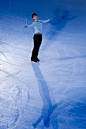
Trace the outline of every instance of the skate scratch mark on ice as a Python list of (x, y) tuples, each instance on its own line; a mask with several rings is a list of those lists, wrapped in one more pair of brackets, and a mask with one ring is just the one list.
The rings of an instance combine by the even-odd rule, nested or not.
[[(10, 127), (15, 125), (18, 120), (19, 116), (20, 116), (19, 113), (17, 101), (18, 101), (17, 96), (18, 96), (20, 91), (16, 91), (18, 92), (15, 97), (15, 99), (13, 95), (14, 94), (9, 93), (13, 99), (13, 100), (10, 106), (11, 112), (10, 110), (11, 115), (11, 119), (10, 124), (8, 121), (8, 128), (10, 128)], [(7, 102), (6, 97), (5, 99), (6, 104)], [(18, 90), (19, 90), (19, 89), (18, 88)], [(5, 95), (5, 94), (4, 93), (4, 95)], [(8, 99), (9, 101), (9, 98)]]
[[(8, 63), (10, 62), (4, 61), (0, 59), (2, 63), (3, 62), (10, 64)], [(2, 64), (1, 63), (1, 65), (2, 65)]]
[(22, 83), (28, 87), (29, 86), (22, 81), (15, 77), (14, 75), (7, 72), (3, 70), (0, 70), (5, 73), (9, 76), (12, 77)]
[(9, 128), (10, 126), (14, 126), (18, 120), (18, 119), (20, 115), (19, 116), (19, 111), (16, 105), (14, 104), (13, 103), (11, 110), (12, 117), (12, 121), (10, 125), (9, 124)]
[[(1, 46), (10, 52), (4, 45), (0, 44)], [(5, 42), (0, 42), (3, 43)]]
[[(83, 62), (80, 61), (80, 62), (74, 62), (74, 64), (73, 64), (73, 75), (76, 75), (75, 78), (79, 76), (82, 72), (85, 69), (83, 68)], [(81, 66), (79, 68), (77, 75), (76, 75), (74, 67), (77, 67), (77, 64), (81, 64)], [(80, 68), (81, 67), (81, 68)], [(77, 68), (76, 69), (77, 69)]]
[[(12, 63), (14, 63), (6, 62), (6, 61), (2, 61), (14, 66), (21, 67), (21, 68), (26, 68), (25, 65), (28, 67), (28, 63), (24, 63), (24, 65), (17, 65)], [(27, 64), (27, 65), (26, 65)]]
[[(11, 75), (16, 75), (20, 73), (21, 71), (22, 70), (18, 71), (17, 73)], [(9, 77), (11, 76), (7, 76), (5, 77)]]
[[(19, 86), (15, 85), (17, 86), (11, 88), (9, 92), (9, 93), (12, 97), (16, 104), (17, 104), (16, 102), (17, 96), (18, 98), (21, 92), (21, 88), (20, 90)], [(15, 92), (16, 94), (14, 99), (14, 97), (13, 93)], [(15, 100), (15, 98), (16, 98), (16, 99)]]
[[(0, 54), (1, 52), (3, 56), (9, 61), (3, 52), (0, 51)], [(1, 59), (0, 58), (0, 60), (1, 60)]]

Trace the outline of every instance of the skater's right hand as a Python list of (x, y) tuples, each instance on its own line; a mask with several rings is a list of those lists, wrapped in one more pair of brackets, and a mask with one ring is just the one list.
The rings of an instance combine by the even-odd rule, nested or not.
[(27, 28), (29, 26), (23, 26), (23, 28)]

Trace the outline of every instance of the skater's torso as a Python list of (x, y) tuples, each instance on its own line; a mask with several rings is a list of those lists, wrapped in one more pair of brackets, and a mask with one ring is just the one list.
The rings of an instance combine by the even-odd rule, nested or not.
[(34, 27), (35, 31), (35, 34), (42, 34), (42, 23), (46, 23), (50, 21), (50, 19), (43, 21), (39, 20), (38, 22), (34, 22), (30, 25), (27, 27)]
[(34, 22), (34, 24), (35, 34), (42, 34), (42, 24), (39, 20), (38, 22)]

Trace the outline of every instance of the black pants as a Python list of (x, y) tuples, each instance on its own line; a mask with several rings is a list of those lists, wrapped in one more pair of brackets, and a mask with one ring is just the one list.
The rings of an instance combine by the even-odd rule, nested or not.
[(42, 40), (42, 34), (34, 34), (34, 38), (33, 36), (34, 41), (34, 45), (32, 53), (32, 55), (31, 59), (36, 60), (38, 58), (38, 54), (39, 50)]

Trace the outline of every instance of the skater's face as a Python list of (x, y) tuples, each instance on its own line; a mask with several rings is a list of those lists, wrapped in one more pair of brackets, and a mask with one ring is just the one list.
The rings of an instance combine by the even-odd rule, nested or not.
[(38, 20), (38, 16), (36, 15), (34, 15), (33, 18), (34, 20)]

